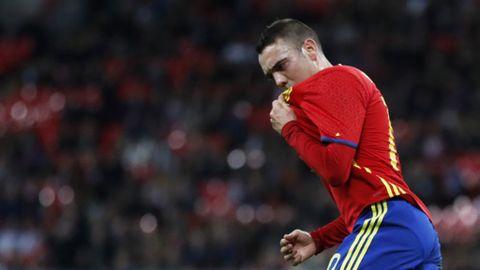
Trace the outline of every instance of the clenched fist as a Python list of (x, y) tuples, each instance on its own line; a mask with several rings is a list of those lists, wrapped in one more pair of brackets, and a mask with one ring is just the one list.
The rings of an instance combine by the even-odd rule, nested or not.
[(272, 109), (270, 113), (270, 119), (272, 126), (274, 130), (281, 134), (282, 129), (284, 125), (291, 121), (296, 120), (296, 116), (292, 109), (290, 107), (283, 99), (282, 95), (280, 95), (277, 99), (272, 102)]

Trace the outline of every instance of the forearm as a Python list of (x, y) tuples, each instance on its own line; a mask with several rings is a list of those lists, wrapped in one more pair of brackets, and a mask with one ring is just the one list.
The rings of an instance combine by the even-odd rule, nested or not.
[(310, 232), (310, 234), (314, 241), (316, 246), (316, 254), (320, 253), (325, 249), (329, 248), (338, 244), (342, 242), (345, 237), (349, 234), (343, 219), (340, 217), (324, 226), (319, 228), (314, 231)]
[(282, 130), (282, 135), (290, 146), (292, 146), (303, 161), (327, 181), (331, 186), (340, 186), (347, 180), (350, 173), (351, 166), (355, 152), (354, 150), (346, 146), (337, 144), (332, 144), (324, 145), (319, 140), (312, 137), (304, 132), (296, 120), (286, 123)]

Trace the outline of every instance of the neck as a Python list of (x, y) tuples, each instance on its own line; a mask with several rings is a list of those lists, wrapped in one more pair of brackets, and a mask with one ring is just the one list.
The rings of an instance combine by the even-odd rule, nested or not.
[(316, 64), (317, 69), (316, 72), (318, 72), (326, 68), (331, 67), (332, 67), (332, 65), (326, 57), (322, 54), (323, 55), (320, 55), (317, 61), (317, 66)]

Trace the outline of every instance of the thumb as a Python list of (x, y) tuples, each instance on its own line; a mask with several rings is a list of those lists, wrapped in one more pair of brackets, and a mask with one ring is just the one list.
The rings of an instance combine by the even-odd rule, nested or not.
[(280, 95), (278, 99), (277, 98), (279, 104), (281, 105), (279, 106), (285, 107), (289, 107), (289, 104), (284, 101), (286, 100), (284, 100), (282, 95)]
[(283, 93), (282, 93), (278, 96), (277, 100), (282, 104), (287, 105), (287, 103), (285, 101)]

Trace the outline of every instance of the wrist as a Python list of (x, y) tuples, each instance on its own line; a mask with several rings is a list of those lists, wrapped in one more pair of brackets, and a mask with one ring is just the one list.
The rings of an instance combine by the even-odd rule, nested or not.
[(297, 125), (297, 120), (292, 120), (288, 122), (282, 127), (280, 134), (281, 134), (286, 140), (292, 128)]
[(321, 243), (321, 236), (320, 236), (318, 231), (311, 231), (313, 232), (309, 232), (310, 236), (315, 244), (316, 249), (315, 254), (316, 255), (323, 251), (325, 248)]

